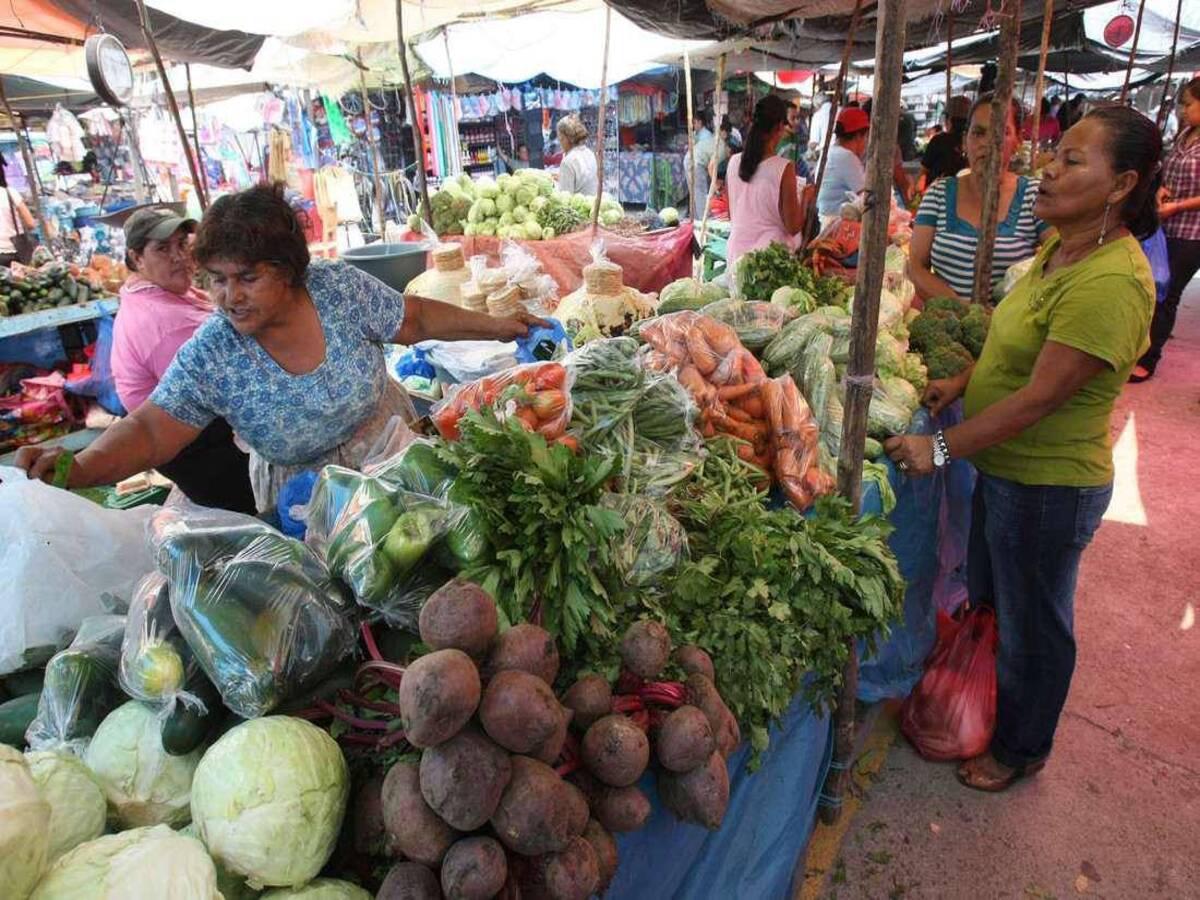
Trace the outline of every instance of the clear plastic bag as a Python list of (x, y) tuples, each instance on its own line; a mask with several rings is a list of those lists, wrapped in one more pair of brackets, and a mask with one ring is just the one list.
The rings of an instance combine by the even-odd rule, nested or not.
[(602, 440), (632, 414), (645, 389), (646, 373), (638, 357), (638, 343), (628, 336), (593, 341), (565, 357), (563, 363), (572, 379), (572, 415), (570, 429), (586, 448)]
[(26, 740), (31, 750), (62, 750), (81, 756), (95, 731), (106, 716), (125, 700), (118, 686), (117, 673), (126, 623), (125, 616), (102, 615), (85, 618), (69, 647), (53, 656), (47, 664), (37, 714), (26, 733)]
[(620, 514), (626, 523), (624, 531), (615, 539), (613, 549), (613, 563), (626, 585), (644, 590), (662, 587), (666, 579), (686, 557), (688, 548), (686, 530), (669, 512), (663, 502), (648, 497), (625, 494), (606, 494), (602, 502), (604, 506)]
[(168, 578), (173, 618), (206, 675), (218, 690), (226, 706), (245, 719), (264, 715), (329, 674), (356, 646), (354, 607), (342, 586), (332, 578), (327, 568), (307, 546), (248, 516), (184, 504), (163, 509), (152, 521), (151, 533), (160, 569)]
[(913, 410), (890, 394), (883, 384), (876, 380), (868, 410), (868, 436), (882, 439), (906, 433), (912, 420)]
[(517, 418), (528, 431), (535, 431), (551, 442), (563, 438), (572, 415), (571, 395), (572, 383), (566, 368), (558, 362), (544, 362), (516, 367), (458, 387), (432, 408), (432, 419), (442, 437), (453, 442), (459, 438), (459, 424), (468, 409), (478, 410), (485, 406), (492, 408), (500, 419)]
[(761, 351), (779, 333), (783, 326), (795, 318), (795, 313), (783, 306), (765, 302), (750, 302), (727, 299), (715, 302), (703, 308), (701, 314), (712, 318), (733, 328), (743, 346), (754, 352)]
[(161, 572), (153, 572), (144, 577), (135, 591), (127, 616), (118, 669), (118, 680), (121, 687), (130, 697), (155, 706), (167, 714), (173, 711), (177, 701), (201, 709), (205, 706), (186, 686), (196, 678), (199, 666), (189, 646), (177, 627), (171, 610), (168, 581)]
[(922, 756), (932, 760), (969, 759), (986, 751), (993, 735), (996, 718), (996, 649), (998, 638), (994, 611), (982, 606), (969, 611), (960, 619), (954, 619), (939, 609), (937, 615), (937, 642), (926, 663), (924, 675), (902, 707), (901, 730)]
[(832, 492), (834, 486), (833, 479), (820, 469), (819, 442), (819, 428), (808, 406), (791, 376), (784, 375), (765, 384), (763, 391), (770, 425), (774, 476), (790, 502), (800, 511), (808, 509), (818, 496)]
[(816, 312), (797, 318), (786, 324), (764, 350), (761, 359), (772, 374), (794, 373), (805, 356), (808, 345), (818, 334), (827, 332), (832, 323), (832, 318), (825, 313)]
[(519, 244), (511, 240), (505, 240), (501, 247), (501, 264), (508, 277), (508, 282), (520, 288), (523, 302), (528, 310), (535, 313), (548, 313), (554, 310), (558, 301), (558, 288), (554, 278), (543, 271), (540, 263), (535, 256)]

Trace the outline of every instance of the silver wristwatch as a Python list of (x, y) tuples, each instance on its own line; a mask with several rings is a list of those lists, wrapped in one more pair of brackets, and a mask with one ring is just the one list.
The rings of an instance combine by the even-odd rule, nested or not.
[(951, 455), (945, 438), (944, 431), (940, 430), (933, 435), (933, 463), (936, 468), (943, 468), (951, 462)]

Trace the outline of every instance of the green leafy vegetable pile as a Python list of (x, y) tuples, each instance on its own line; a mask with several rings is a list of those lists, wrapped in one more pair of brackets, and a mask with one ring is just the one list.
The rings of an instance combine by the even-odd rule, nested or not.
[(542, 436), (526, 431), (516, 418), (501, 423), (489, 408), (480, 413), (470, 412), (462, 421), (461, 440), (444, 446), (440, 454), (460, 471), (449, 496), (469, 506), (491, 549), (480, 562), (463, 570), (462, 575), (487, 589), (508, 622), (537, 621), (561, 640), (565, 650), (572, 652), (584, 635), (594, 634), (615, 645), (610, 595), (602, 576), (613, 571), (611, 542), (625, 530), (621, 515), (600, 505), (606, 481), (612, 476), (616, 459), (600, 454), (575, 454), (562, 444), (548, 444)]
[[(775, 292), (784, 287), (798, 288), (811, 297), (811, 303), (804, 300), (803, 307), (795, 311), (803, 313), (822, 306), (846, 306), (853, 293), (853, 289), (837, 278), (818, 276), (783, 244), (775, 242), (765, 248), (745, 254), (737, 264), (737, 278), (743, 299), (754, 301), (772, 301)], [(779, 305), (788, 305), (781, 294)]]
[(747, 478), (732, 442), (718, 441), (709, 443), (709, 456), (683, 493), (674, 513), (688, 530), (691, 560), (683, 565), (662, 611), (668, 628), (679, 640), (697, 643), (713, 657), (720, 691), (759, 752), (769, 744), (768, 724), (784, 712), (798, 691), (819, 708), (832, 701), (855, 638), (872, 638), (898, 616), (902, 608), (904, 583), (886, 540), (892, 527), (882, 519), (869, 516), (855, 519), (846, 501), (832, 496), (818, 501), (813, 515), (806, 519), (789, 508), (772, 509)]

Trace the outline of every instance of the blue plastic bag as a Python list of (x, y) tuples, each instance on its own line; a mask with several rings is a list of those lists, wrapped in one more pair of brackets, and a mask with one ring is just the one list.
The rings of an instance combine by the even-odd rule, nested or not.
[(396, 376), (402, 379), (413, 376), (432, 379), (436, 378), (436, 372), (433, 366), (429, 361), (426, 352), (418, 348), (412, 348), (401, 357), (396, 363), (394, 369)]
[(531, 328), (526, 337), (516, 340), (517, 350), (515, 356), (520, 364), (548, 361), (555, 358), (561, 346), (564, 353), (574, 350), (573, 343), (558, 320), (549, 317), (550, 327), (538, 326)]
[(113, 341), (115, 318), (109, 314), (96, 320), (97, 337), (89, 364), (90, 373), (83, 378), (66, 381), (65, 388), (68, 393), (95, 398), (106, 411), (114, 415), (122, 416), (127, 413), (117, 393), (111, 366), (111, 356)]
[(1163, 303), (1169, 287), (1170, 277), (1170, 268), (1165, 235), (1160, 227), (1149, 237), (1140, 243), (1150, 264), (1156, 288), (1156, 298), (1158, 303)]
[(296, 518), (291, 514), (296, 506), (307, 506), (310, 500), (319, 474), (313, 470), (306, 470), (296, 474), (282, 485), (278, 495), (277, 510), (280, 531), (289, 536), (303, 541), (307, 528), (307, 522)]

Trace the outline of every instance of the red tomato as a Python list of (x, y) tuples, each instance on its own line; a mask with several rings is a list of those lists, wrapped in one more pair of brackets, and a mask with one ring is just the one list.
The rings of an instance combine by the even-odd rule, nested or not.
[(536, 431), (539, 426), (539, 421), (535, 412), (530, 407), (522, 407), (516, 411), (515, 416), (528, 431)]
[(538, 371), (534, 385), (535, 391), (542, 391), (552, 389), (563, 389), (566, 378), (566, 371), (562, 366), (556, 363), (548, 363)]
[(572, 435), (564, 434), (553, 441), (564, 446), (565, 446), (573, 452), (578, 453), (580, 449), (580, 445), (577, 439)]

